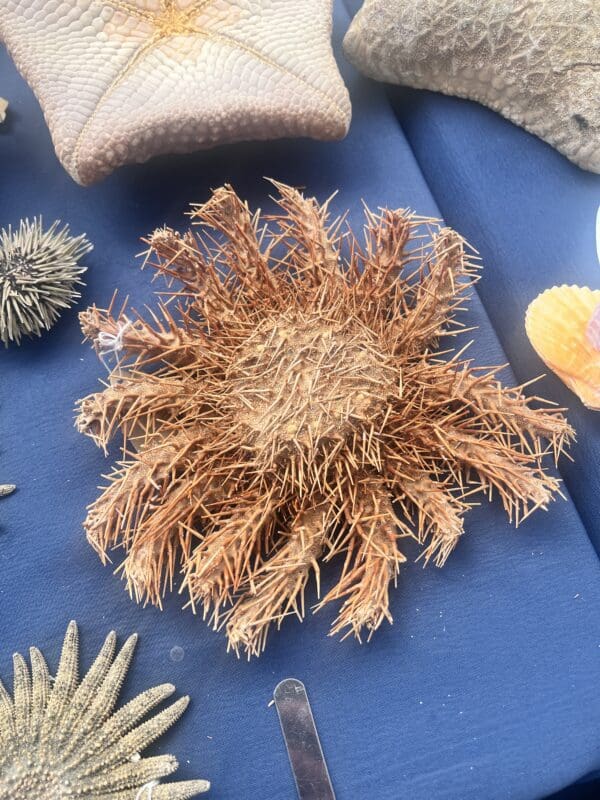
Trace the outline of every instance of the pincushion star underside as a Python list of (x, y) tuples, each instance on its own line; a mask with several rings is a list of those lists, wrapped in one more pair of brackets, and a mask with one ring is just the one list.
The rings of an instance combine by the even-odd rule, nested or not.
[(80, 316), (84, 333), (99, 347), (112, 343), (122, 347), (122, 361), (105, 390), (81, 400), (77, 425), (103, 447), (118, 429), (125, 436), (123, 459), (106, 490), (90, 508), (84, 528), (104, 560), (113, 546), (122, 546), (128, 554), (121, 567), (132, 595), (159, 604), (180, 562), (192, 606), (201, 605), (216, 626), (226, 625), (230, 645), (256, 655), (263, 649), (269, 627), (291, 613), (304, 614), (303, 593), (311, 572), (319, 576), (318, 562), (344, 553), (341, 579), (323, 600), (344, 599), (332, 631), (371, 632), (390, 616), (388, 592), (405, 557), (398, 546), (400, 536), (415, 536), (424, 546), (424, 557), (442, 564), (459, 539), (472, 491), (496, 490), (514, 520), (548, 503), (559, 484), (542, 466), (546, 437), (557, 455), (572, 432), (559, 410), (534, 409), (520, 390), (503, 388), (491, 370), (476, 368), (459, 354), (435, 352), (439, 335), (461, 330), (454, 317), (474, 280), (474, 266), (459, 235), (401, 210), (368, 215), (365, 246), (328, 220), (327, 208), (279, 184), (281, 210), (265, 229), (229, 187), (218, 189), (206, 205), (194, 208), (193, 219), (215, 232), (202, 238), (161, 228), (149, 238), (148, 261), (181, 288), (150, 322), (135, 316), (90, 308)]
[(301, 4), (282, 0), (25, 0), (0, 0), (0, 33), (18, 67), (40, 100), (59, 158), (76, 182), (89, 185), (122, 164), (169, 152), (184, 152), (234, 141), (294, 136), (334, 139), (344, 137), (350, 121), (350, 99), (338, 71), (331, 48), (332, 0), (304, 0)]

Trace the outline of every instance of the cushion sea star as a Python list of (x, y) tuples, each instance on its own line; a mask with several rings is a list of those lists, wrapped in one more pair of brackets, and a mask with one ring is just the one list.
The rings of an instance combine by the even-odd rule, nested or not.
[(186, 152), (224, 142), (304, 135), (322, 139), (343, 138), (350, 121), (350, 101), (331, 50), (332, 0), (305, 0), (300, 4), (285, 0), (29, 0), (0, 0), (0, 31), (17, 65), (39, 98), (51, 131), (58, 156), (76, 182), (91, 184), (125, 162), (142, 161), (163, 152)]

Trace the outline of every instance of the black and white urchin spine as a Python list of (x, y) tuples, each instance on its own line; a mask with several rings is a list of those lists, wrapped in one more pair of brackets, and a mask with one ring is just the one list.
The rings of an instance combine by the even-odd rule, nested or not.
[(93, 246), (84, 235), (74, 237), (70, 235), (68, 224), (61, 228), (59, 220), (44, 231), (41, 218), (21, 220), (18, 229), (9, 228), (0, 230), (0, 339), (6, 347), (12, 342), (19, 345), (23, 336), (40, 336), (44, 330), (50, 329), (62, 312), (80, 298), (79, 286), (83, 285), (80, 277), (86, 270), (79, 262), (82, 257), (91, 251)]

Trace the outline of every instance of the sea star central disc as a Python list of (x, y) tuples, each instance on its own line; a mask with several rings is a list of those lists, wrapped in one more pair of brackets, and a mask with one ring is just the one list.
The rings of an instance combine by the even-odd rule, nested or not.
[(322, 315), (283, 315), (252, 335), (242, 348), (231, 375), (231, 393), (238, 418), (248, 429), (257, 453), (271, 451), (276, 455), (328, 446), (333, 449), (359, 428), (360, 423), (371, 419), (374, 410), (379, 406), (382, 387), (392, 382), (394, 371), (378, 353), (382, 353), (382, 344), (370, 330), (361, 330), (350, 322), (323, 321)]

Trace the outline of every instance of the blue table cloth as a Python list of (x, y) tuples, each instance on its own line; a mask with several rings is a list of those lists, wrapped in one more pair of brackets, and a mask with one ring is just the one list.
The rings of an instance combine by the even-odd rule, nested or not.
[[(181, 762), (178, 778), (209, 777), (212, 800), (247, 797), (277, 800), (294, 797), (294, 787), (274, 708), (268, 706), (276, 682), (292, 674), (306, 683), (339, 800), (371, 799), (532, 800), (556, 791), (600, 767), (600, 569), (591, 538), (598, 533), (598, 416), (586, 411), (551, 377), (542, 389), (570, 409), (580, 435), (574, 466), (561, 462), (567, 497), (513, 531), (497, 502), (471, 511), (466, 534), (444, 571), (407, 564), (391, 601), (395, 624), (381, 629), (368, 646), (327, 638), (333, 607), (301, 624), (291, 619), (272, 639), (263, 658), (248, 663), (226, 653), (224, 639), (182, 608), (183, 597), (169, 597), (164, 611), (136, 606), (86, 542), (81, 524), (109, 462), (73, 428), (74, 400), (95, 389), (103, 367), (82, 339), (74, 309), (46, 337), (0, 353), (0, 481), (18, 483), (18, 492), (0, 503), (0, 675), (10, 679), (10, 652), (38, 644), (54, 668), (68, 619), (80, 622), (84, 666), (88, 666), (108, 629), (141, 635), (138, 653), (124, 690), (124, 697), (169, 679), (193, 699), (184, 719), (155, 746), (158, 752), (174, 752)], [(494, 115), (458, 101), (414, 93), (389, 95), (385, 88), (360, 77), (344, 60), (339, 43), (350, 21), (346, 6), (336, 3), (334, 44), (352, 95), (354, 118), (349, 137), (339, 144), (296, 141), (230, 146), (186, 157), (163, 158), (121, 170), (99, 185), (84, 189), (74, 184), (58, 164), (38, 104), (4, 52), (0, 52), (0, 93), (10, 101), (10, 119), (0, 131), (0, 226), (42, 213), (47, 223), (59, 217), (94, 241), (82, 304), (107, 305), (116, 287), (138, 307), (152, 300), (151, 275), (138, 269), (139, 237), (164, 223), (182, 228), (187, 204), (207, 199), (210, 189), (228, 181), (255, 207), (270, 208), (264, 174), (300, 186), (324, 199), (339, 187), (335, 210), (351, 209), (351, 223), (361, 225), (361, 204), (409, 206), (422, 214), (443, 215), (483, 253), (486, 268), (468, 320), (480, 328), (472, 353), (482, 365), (510, 361), (519, 381), (534, 377), (542, 368), (523, 337), (523, 311), (531, 296), (554, 281), (593, 281), (591, 217), (600, 181), (576, 169), (542, 143)], [(183, 650), (182, 661), (169, 656), (175, 645)]]

